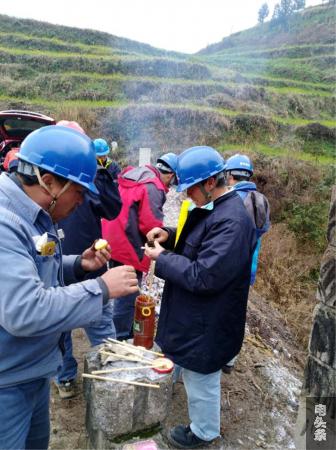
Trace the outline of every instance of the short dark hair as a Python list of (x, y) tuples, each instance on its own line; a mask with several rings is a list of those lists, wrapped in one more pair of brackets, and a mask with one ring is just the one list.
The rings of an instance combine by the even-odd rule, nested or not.
[(237, 181), (247, 181), (251, 178), (250, 177), (238, 175), (232, 175), (230, 172), (230, 174), (236, 182)]
[(224, 171), (223, 171), (216, 174), (202, 181), (201, 184), (205, 185), (204, 184), (206, 183), (207, 179), (214, 177), (216, 181), (216, 187), (221, 187), (225, 186), (226, 182), (226, 175)]
[[(36, 175), (29, 175), (18, 172), (23, 184), (29, 186), (38, 185), (39, 183), (38, 179)], [(39, 170), (41, 177), (45, 174), (48, 173), (54, 176), (59, 182), (64, 183), (68, 180), (64, 178), (59, 176), (40, 168)]]

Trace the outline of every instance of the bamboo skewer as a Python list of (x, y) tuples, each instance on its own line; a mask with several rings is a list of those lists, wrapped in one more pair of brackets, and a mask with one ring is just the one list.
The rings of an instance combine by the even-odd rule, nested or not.
[(152, 290), (153, 280), (154, 278), (155, 262), (154, 260), (151, 260), (148, 274), (147, 278), (148, 282), (148, 288), (150, 294)]
[(158, 356), (164, 357), (164, 354), (159, 352), (151, 351), (153, 350), (148, 350), (144, 348), (139, 349), (139, 350), (135, 348), (135, 346), (126, 342), (122, 341), (119, 341), (111, 338), (107, 338), (107, 341), (121, 345), (125, 346), (130, 349), (134, 351), (134, 353), (145, 352), (146, 352), (157, 355)]
[(104, 350), (99, 350), (99, 353), (110, 356), (114, 356), (118, 358), (118, 359), (122, 359), (130, 361), (134, 361), (144, 363), (151, 364), (152, 362), (152, 361), (145, 359), (138, 358), (134, 357), (130, 357), (123, 355), (118, 354), (116, 353), (108, 352)]
[(156, 384), (152, 384), (139, 382), (133, 381), (124, 380), (112, 378), (89, 374), (82, 374), (82, 377), (85, 378), (95, 379), (103, 381), (114, 382), (124, 383), (127, 384), (139, 386), (154, 388), (160, 388), (160, 385)]
[(129, 358), (133, 357), (133, 355), (139, 359), (140, 359), (147, 362), (152, 362), (152, 360), (151, 358), (150, 360), (148, 355), (144, 356), (138, 351), (132, 351), (130, 348), (130, 350), (126, 347), (127, 351), (129, 350), (129, 355), (125, 355), (117, 353), (116, 352), (115, 350), (108, 346), (110, 345), (107, 342), (107, 348), (103, 349), (102, 350), (110, 352), (119, 356), (125, 356)]
[(115, 368), (111, 369), (101, 370), (92, 371), (92, 374), (96, 375), (101, 374), (105, 374), (117, 372), (119, 371), (136, 370), (147, 369), (156, 368), (159, 366), (153, 365), (151, 366), (142, 366), (124, 367)]

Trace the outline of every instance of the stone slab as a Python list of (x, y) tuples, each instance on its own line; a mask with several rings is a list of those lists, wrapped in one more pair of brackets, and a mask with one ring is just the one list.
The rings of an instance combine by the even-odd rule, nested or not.
[[(156, 389), (115, 382), (110, 382), (88, 379), (84, 379), (84, 393), (86, 401), (86, 426), (91, 447), (97, 449), (105, 449), (116, 448), (114, 443), (121, 438), (126, 441), (130, 439), (137, 433), (156, 433), (167, 416), (172, 394), (172, 373), (166, 374), (159, 374), (150, 369), (145, 370), (116, 372), (112, 374), (104, 376), (141, 382), (159, 384), (160, 388)], [(85, 357), (85, 372), (90, 373), (94, 370), (98, 370), (102, 368), (97, 348), (91, 352)], [(135, 366), (135, 363), (123, 361), (116, 361), (106, 368)]]

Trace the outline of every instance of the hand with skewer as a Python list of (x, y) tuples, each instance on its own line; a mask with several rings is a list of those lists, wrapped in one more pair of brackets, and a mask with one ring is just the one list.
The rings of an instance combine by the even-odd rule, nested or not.
[(152, 259), (152, 260), (156, 260), (161, 253), (165, 250), (160, 244), (160, 242), (165, 242), (168, 238), (168, 232), (158, 227), (155, 227), (147, 233), (146, 238), (147, 238), (147, 242), (145, 245), (145, 255)]

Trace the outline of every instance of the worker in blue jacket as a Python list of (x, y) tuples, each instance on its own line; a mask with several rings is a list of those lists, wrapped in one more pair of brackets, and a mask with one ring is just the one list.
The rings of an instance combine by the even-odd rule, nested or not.
[(190, 424), (186, 426), (180, 424), (169, 431), (168, 438), (174, 448), (191, 448), (202, 447), (220, 435), (220, 386), (221, 368), (238, 353), (242, 345), (245, 327), (247, 302), (250, 283), (251, 263), (256, 240), (254, 226), (238, 194), (231, 188), (225, 187), (225, 163), (220, 154), (211, 147), (201, 146), (187, 149), (179, 155), (177, 165), (178, 191), (185, 191), (197, 207), (190, 211), (177, 242), (175, 230), (170, 228), (155, 228), (146, 235), (149, 240), (155, 240), (153, 249), (146, 245), (145, 253), (156, 262), (156, 275), (165, 280), (156, 341), (164, 353), (182, 368), (182, 375), (187, 394)]
[(253, 257), (251, 273), (251, 286), (255, 283), (262, 235), (268, 231), (270, 227), (270, 210), (269, 203), (266, 197), (258, 191), (255, 183), (250, 181), (253, 174), (253, 165), (250, 159), (247, 155), (236, 154), (227, 159), (226, 166), (226, 174), (227, 184), (235, 189), (243, 201), (252, 219), (256, 229), (257, 239), (257, 243)]
[(19, 163), (16, 173), (0, 175), (0, 263), (1, 267), (0, 278), (1, 287), (0, 318), (0, 449), (47, 449), (49, 440), (49, 384), (61, 363), (62, 333), (77, 327), (83, 327), (101, 318), (103, 306), (113, 297), (127, 295), (138, 290), (135, 271), (132, 267), (124, 266), (111, 269), (96, 279), (90, 279), (80, 282), (87, 272), (97, 270), (110, 259), (109, 248), (98, 251), (91, 247), (81, 254), (62, 257), (60, 242), (56, 223), (64, 218), (82, 203), (85, 190), (97, 193), (94, 181), (97, 167), (93, 143), (87, 136), (65, 127), (52, 125), (34, 131), (25, 138), (18, 153)]
[[(256, 184), (250, 181), (253, 174), (253, 165), (248, 155), (236, 154), (227, 159), (225, 168), (227, 185), (233, 187), (242, 200), (253, 222), (256, 231), (257, 243), (254, 251), (252, 260), (250, 285), (252, 286), (255, 282), (258, 264), (259, 253), (261, 246), (261, 236), (268, 231), (270, 226), (270, 210), (269, 203), (266, 197), (257, 190)], [(225, 373), (231, 373), (234, 367), (238, 354), (233, 359), (226, 364), (221, 370)]]
[[(106, 159), (109, 152), (109, 147), (104, 139), (94, 139), (94, 144), (97, 162), (97, 171), (95, 179), (95, 185), (99, 191), (99, 195), (89, 192), (85, 193), (82, 204), (70, 215), (58, 223), (59, 228), (63, 229), (64, 235), (62, 242), (63, 255), (80, 254), (96, 240), (102, 237), (101, 218), (111, 220), (117, 217), (121, 209), (121, 202), (116, 177), (120, 170), (118, 164), (111, 161), (107, 166)], [(77, 393), (76, 387), (77, 367), (77, 362), (73, 354), (73, 349), (71, 331), (67, 331), (64, 336), (64, 345), (63, 364), (54, 380), (61, 399), (68, 399), (74, 397)], [(115, 338), (116, 336), (113, 320), (113, 303), (109, 302), (104, 306), (101, 320), (95, 322), (84, 328), (92, 346), (101, 344), (108, 337)], [(85, 278), (95, 278), (106, 271), (106, 265), (97, 271), (88, 273)], [(84, 132), (77, 122), (70, 122), (72, 127), (76, 127)]]

